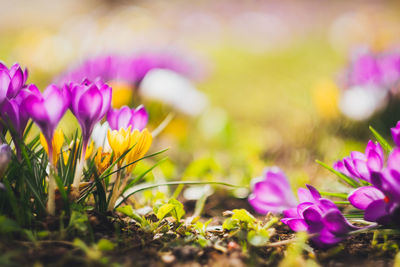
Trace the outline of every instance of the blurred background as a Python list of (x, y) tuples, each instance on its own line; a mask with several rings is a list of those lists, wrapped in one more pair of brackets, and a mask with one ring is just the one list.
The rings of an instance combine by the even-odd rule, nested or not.
[[(390, 129), (400, 117), (395, 93), (367, 95), (361, 85), (349, 93), (348, 73), (358, 56), (367, 54), (373, 57), (382, 53), (396, 53), (400, 45), (400, 5), (394, 1), (321, 1), (316, 0), (270, 1), (234, 1), (228, 0), (178, 1), (68, 0), (8, 1), (2, 0), (0, 12), (0, 60), (9, 65), (18, 62), (29, 69), (28, 83), (36, 83), (42, 90), (51, 82), (61, 81), (86, 64), (88, 60), (106, 56), (125, 58), (152, 55), (155, 61), (167, 54), (172, 65), (154, 65), (155, 70), (169, 70), (163, 72), (145, 71), (139, 80), (108, 78), (114, 89), (113, 106), (144, 104), (150, 113), (150, 129), (154, 129), (172, 113), (174, 117), (159, 136), (153, 150), (169, 147), (169, 161), (161, 165), (151, 179), (217, 180), (246, 185), (267, 166), (278, 165), (287, 173), (295, 188), (311, 181), (320, 185), (322, 189), (340, 186), (328, 172), (315, 163), (316, 158), (330, 164), (354, 150), (364, 150), (366, 140), (372, 137), (367, 126), (372, 125), (383, 134), (388, 135)], [(67, 134), (74, 131), (72, 116), (67, 115), (61, 124)], [(375, 86), (393, 91), (398, 81), (396, 77), (390, 85)], [(236, 196), (246, 196), (248, 192), (236, 191)], [(95, 59), (90, 68), (97, 68), (99, 64)], [(139, 69), (144, 61), (138, 60)]]

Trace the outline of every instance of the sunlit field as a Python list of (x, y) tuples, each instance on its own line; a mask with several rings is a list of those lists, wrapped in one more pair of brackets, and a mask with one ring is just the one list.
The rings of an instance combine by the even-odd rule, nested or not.
[(400, 266), (399, 238), (400, 208), (400, 108), (399, 87), (400, 83), (399, 6), (395, 1), (342, 1), (323, 3), (316, 1), (204, 1), (197, 3), (178, 1), (65, 1), (53, 2), (42, 0), (36, 3), (20, 1), (1, 3), (0, 16), (0, 249), (0, 265), (5, 266), (248, 266), (340, 266), (345, 265)]

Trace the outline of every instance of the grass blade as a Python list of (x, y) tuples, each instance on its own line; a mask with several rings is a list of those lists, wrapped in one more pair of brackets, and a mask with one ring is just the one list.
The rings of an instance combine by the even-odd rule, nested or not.
[(360, 187), (360, 185), (358, 182), (351, 178), (337, 171), (331, 167), (324, 163), (318, 160), (316, 160), (316, 162), (328, 170), (336, 175), (349, 185), (355, 188)]
[(371, 131), (378, 142), (380, 143), (384, 150), (386, 150), (389, 154), (392, 150), (392, 149), (391, 145), (387, 142), (385, 138), (384, 138), (371, 126), (369, 126), (370, 131)]
[(187, 185), (196, 185), (207, 184), (220, 185), (237, 188), (243, 188), (243, 186), (238, 186), (223, 182), (211, 182), (191, 181), (173, 181), (169, 182), (161, 183), (157, 184), (145, 185), (140, 185), (132, 188), (126, 192), (119, 198), (115, 207), (116, 208), (124, 202), (127, 198), (136, 193), (143, 191), (161, 186), (182, 185), (180, 184)]

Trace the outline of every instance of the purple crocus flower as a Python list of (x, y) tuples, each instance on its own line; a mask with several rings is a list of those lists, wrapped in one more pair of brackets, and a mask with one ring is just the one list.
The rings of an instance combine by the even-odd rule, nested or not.
[(355, 207), (365, 211), (364, 216), (365, 220), (376, 222), (386, 225), (398, 225), (400, 222), (400, 148), (393, 149), (388, 158), (387, 167), (380, 171), (371, 171), (371, 180), (372, 186), (367, 186), (356, 189), (350, 194), (348, 198), (351, 204)]
[(374, 53), (367, 51), (356, 56), (351, 65), (348, 71), (348, 79), (347, 86), (371, 86), (383, 89), (390, 89), (400, 78), (400, 54), (397, 52)]
[(351, 68), (350, 73), (349, 81), (351, 85), (359, 85), (378, 84), (381, 80), (381, 71), (378, 63), (376, 58), (373, 54), (369, 53), (365, 53), (358, 56), (354, 61)]
[(277, 214), (281, 213), (285, 210), (296, 207), (297, 201), (290, 187), (290, 185), (284, 173), (277, 167), (273, 167), (266, 170), (262, 179), (258, 178), (254, 184), (252, 193), (248, 199), (249, 202), (255, 210), (257, 212), (261, 214), (266, 214), (270, 212)]
[(15, 98), (11, 99), (5, 99), (0, 109), (1, 115), (6, 124), (8, 129), (12, 129), (11, 133), (14, 138), (22, 138), (25, 129), (28, 121), (29, 120), (29, 116), (25, 110), (22, 106), (22, 103), (27, 94), (25, 92), (21, 91)]
[(14, 64), (9, 70), (4, 64), (0, 63), (0, 105), (2, 105), (6, 99), (10, 99), (14, 98), (25, 85), (28, 75), (27, 68), (23, 72), (19, 64)]
[(392, 138), (394, 142), (397, 145), (395, 146), (400, 146), (400, 120), (398, 123), (397, 121), (396, 127), (391, 128), (391, 132)]
[(301, 231), (305, 231), (311, 234), (316, 234), (311, 239), (314, 244), (322, 248), (331, 246), (345, 239), (348, 233), (358, 228), (349, 223), (344, 217), (336, 205), (330, 200), (322, 197), (314, 187), (307, 185), (307, 189), (301, 188), (298, 191), (298, 196), (300, 203), (296, 207), (283, 211), (284, 217), (281, 221), (289, 226), (292, 230), (297, 232)]
[(101, 120), (108, 111), (111, 105), (112, 91), (111, 87), (104, 83), (98, 79), (93, 82), (86, 79), (81, 83), (70, 83), (68, 87), (71, 95), (71, 104), (70, 108), (72, 112), (76, 117), (82, 129), (83, 149), (82, 154), (84, 157), (86, 148), (95, 124)]
[(351, 152), (350, 156), (346, 157), (341, 161), (336, 162), (333, 166), (337, 171), (341, 172), (346, 175), (357, 180), (360, 179), (370, 182), (371, 170), (376, 172), (382, 170), (384, 163), (384, 153), (381, 145), (370, 140), (368, 143), (364, 153), (356, 151)]
[(107, 114), (107, 120), (111, 129), (117, 131), (121, 128), (128, 129), (129, 125), (131, 128), (131, 130), (138, 129), (139, 131), (143, 130), (146, 126), (148, 121), (148, 114), (146, 110), (142, 104), (135, 109), (130, 109), (129, 107), (125, 106), (119, 109), (110, 109)]
[(81, 65), (62, 75), (57, 81), (61, 83), (71, 82), (79, 82), (86, 78), (92, 80), (99, 78), (105, 82), (114, 81), (122, 81), (127, 82), (133, 85), (137, 85), (150, 70), (158, 68), (171, 70), (187, 76), (194, 76), (193, 67), (173, 54), (157, 52), (148, 52), (129, 56), (109, 55), (101, 56), (86, 60)]
[(388, 88), (395, 84), (400, 78), (400, 54), (398, 53), (392, 53), (381, 56), (378, 61), (379, 67), (381, 71), (382, 75), (382, 81)]
[(52, 159), (52, 149), (51, 145), (54, 132), (59, 122), (69, 107), (70, 101), (70, 95), (66, 87), (60, 88), (52, 84), (46, 88), (42, 95), (35, 85), (30, 85), (23, 93), (27, 94), (22, 103), (23, 108), (25, 111), (40, 128), (49, 146), (49, 158)]

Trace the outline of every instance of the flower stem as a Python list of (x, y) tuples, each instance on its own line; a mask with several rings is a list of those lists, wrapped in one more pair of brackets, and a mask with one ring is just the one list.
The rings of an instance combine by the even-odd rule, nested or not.
[(86, 152), (87, 148), (88, 140), (83, 140), (82, 145), (82, 151), (81, 156), (77, 163), (74, 176), (73, 187), (73, 188), (78, 190), (82, 175), (83, 167), (85, 160)]
[(115, 203), (117, 199), (119, 191), (119, 188), (121, 176), (120, 172), (117, 172), (117, 177), (114, 184), (112, 192), (110, 198), (109, 204), (107, 210), (109, 211), (113, 211), (114, 207), (115, 207)]
[(49, 178), (48, 187), (48, 196), (47, 211), (49, 215), (55, 215), (55, 191), (56, 187), (54, 175), (55, 175), (55, 168), (53, 160), (53, 148), (51, 144), (48, 147), (48, 151), (50, 166)]

